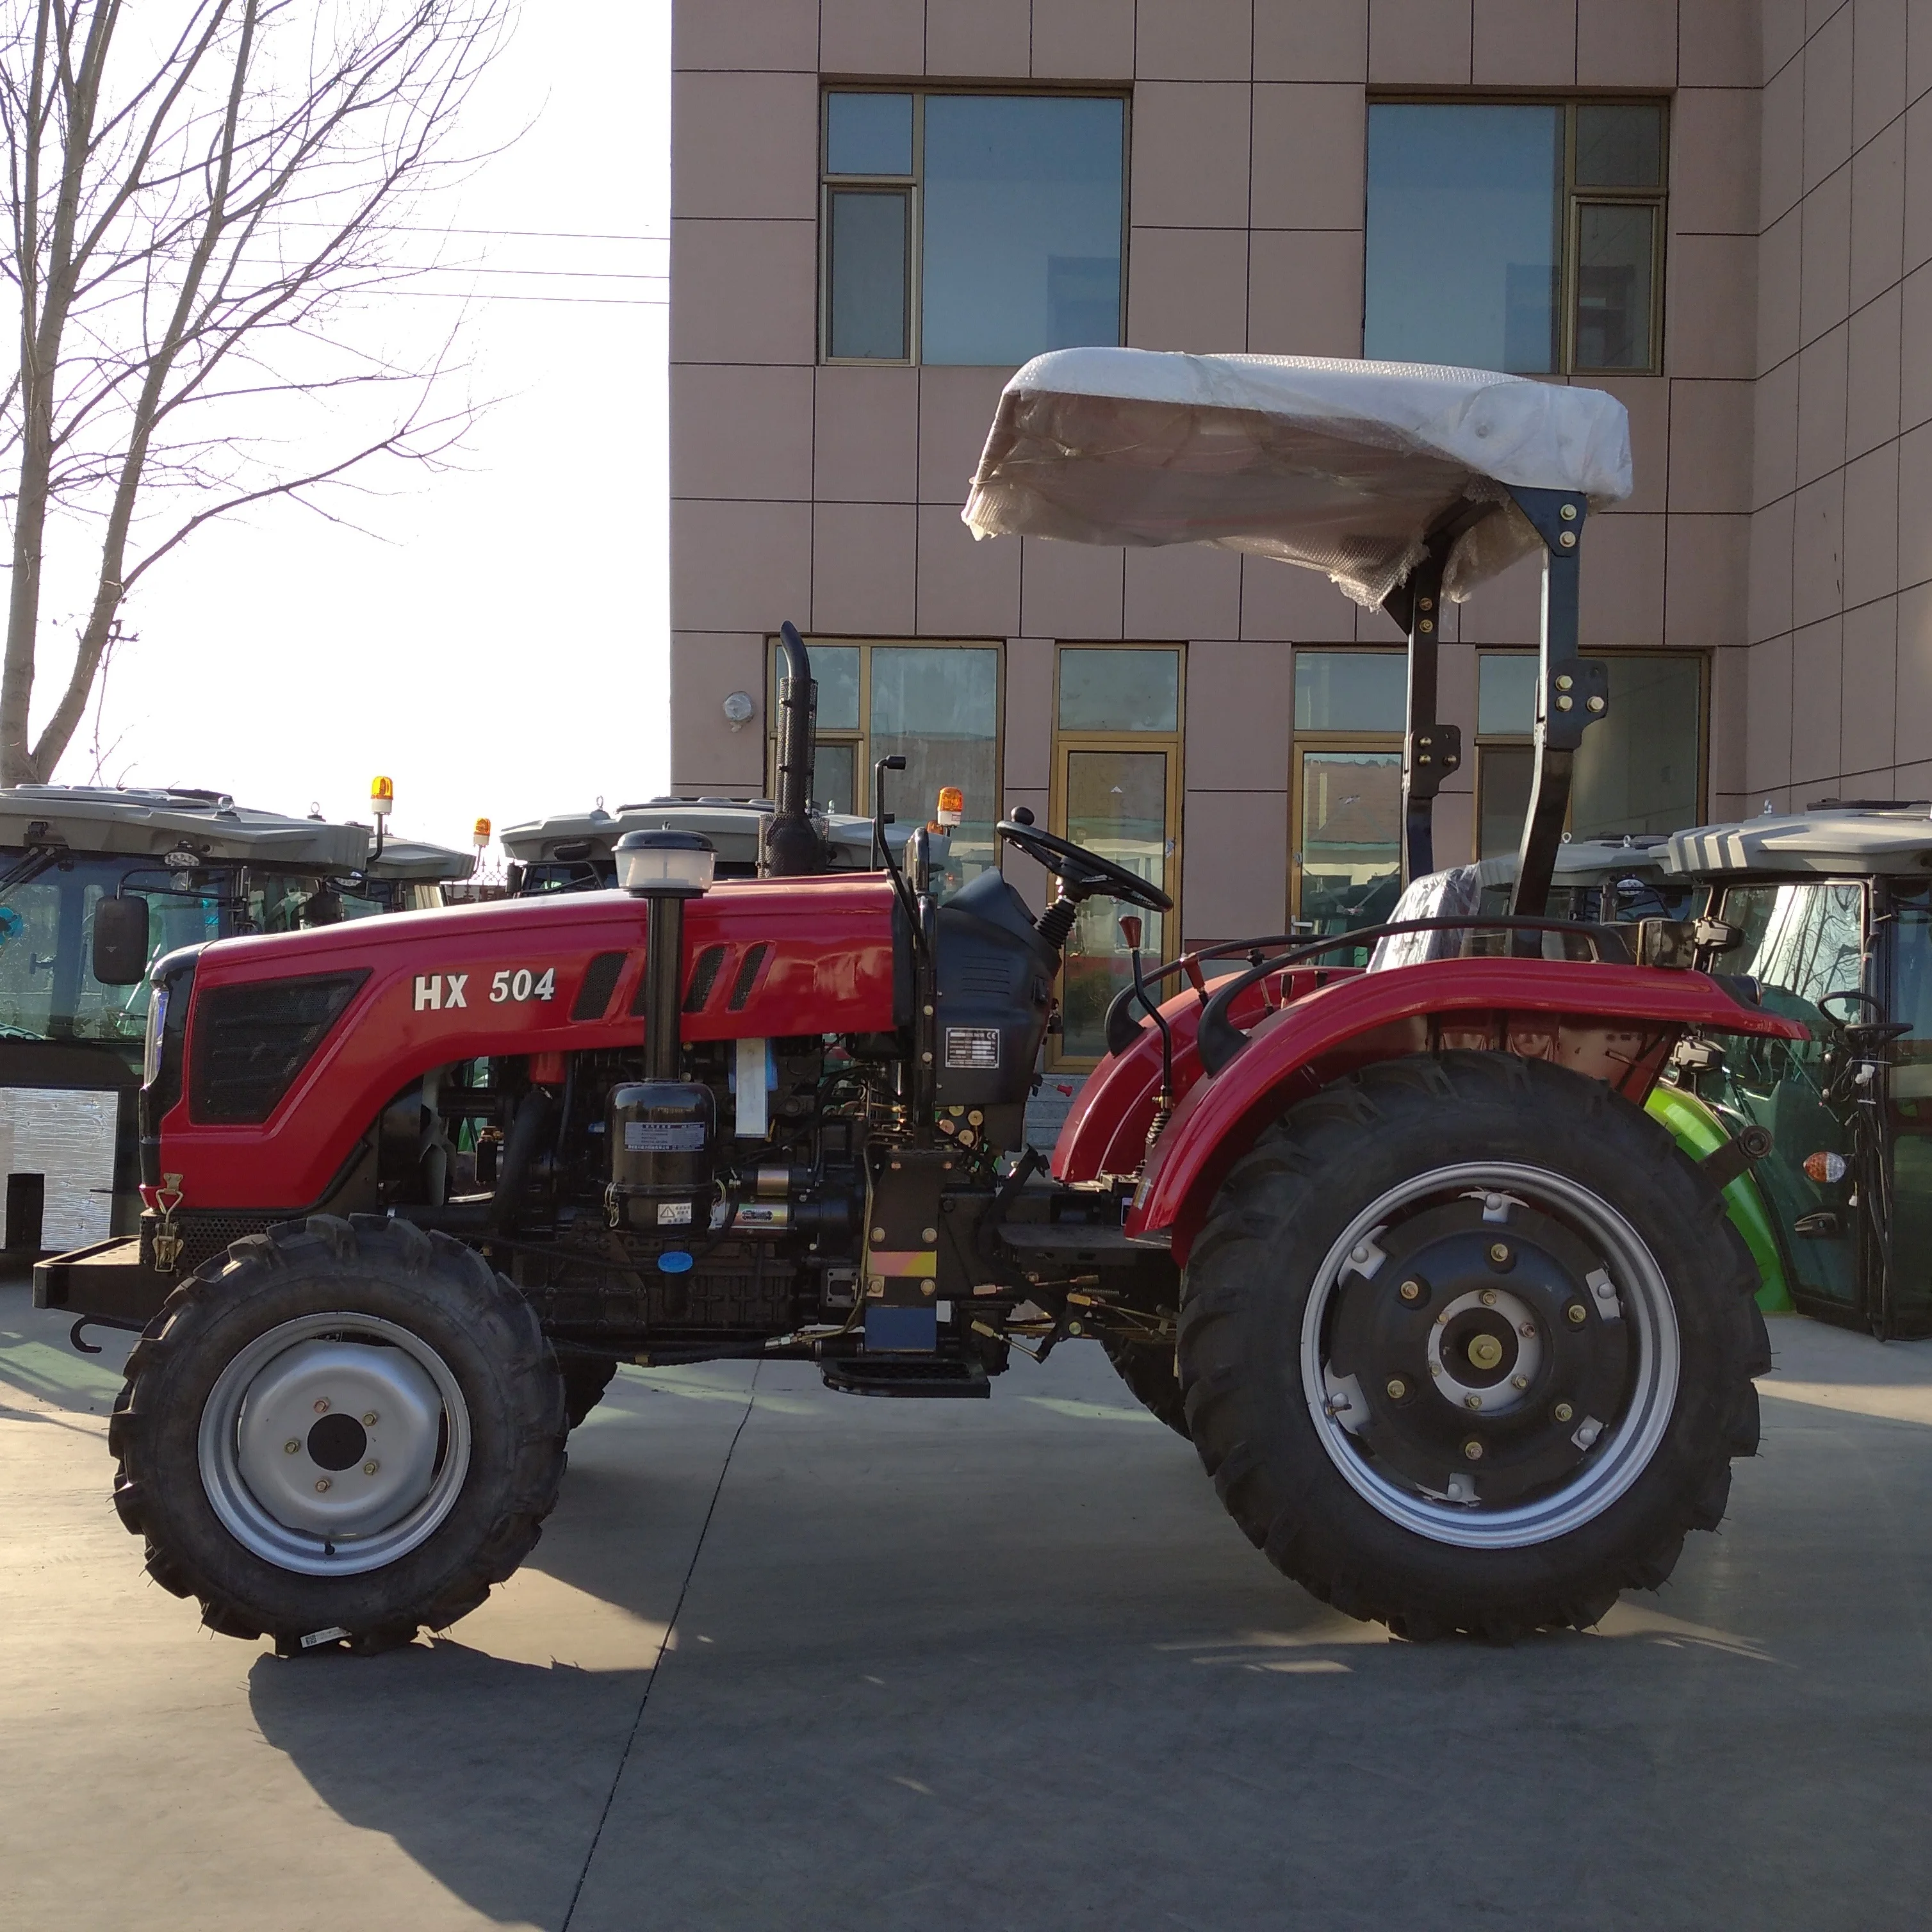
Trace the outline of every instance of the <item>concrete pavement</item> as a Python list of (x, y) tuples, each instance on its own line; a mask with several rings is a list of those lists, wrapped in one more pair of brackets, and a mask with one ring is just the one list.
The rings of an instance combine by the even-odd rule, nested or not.
[(1932, 1346), (1876, 1344), (1795, 1319), (1775, 1323), (1763, 1455), (1739, 1469), (1724, 1533), (1695, 1538), (1666, 1593), (1627, 1598), (1598, 1634), (1412, 1648), (1336, 1616), (1275, 1575), (1227, 1522), (1186, 1445), (1139, 1412), (1090, 1348), (1016, 1366), (986, 1404), (865, 1402), (829, 1395), (796, 1365), (627, 1372), (574, 1442), (563, 1501), (530, 1565), (448, 1640), (364, 1661), (332, 1655), (290, 1662), (199, 1630), (194, 1610), (150, 1586), (108, 1503), (104, 1424), (124, 1347), (83, 1361), (17, 1286), (0, 1288), (0, 1924), (38, 1928), (1901, 1928), (1923, 1922), (1932, 1858), (1923, 1822), (1932, 1753)]

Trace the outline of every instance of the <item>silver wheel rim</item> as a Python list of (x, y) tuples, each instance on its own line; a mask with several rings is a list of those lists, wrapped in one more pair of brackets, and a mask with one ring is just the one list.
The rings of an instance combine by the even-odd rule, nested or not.
[[(1304, 1394), (1324, 1449), (1350, 1486), (1387, 1520), (1433, 1541), (1469, 1549), (1516, 1549), (1551, 1541), (1598, 1518), (1627, 1492), (1653, 1458), (1673, 1414), (1680, 1372), (1679, 1337), (1674, 1306), (1662, 1270), (1630, 1223), (1592, 1190), (1551, 1171), (1504, 1162), (1463, 1163), (1430, 1171), (1388, 1190), (1358, 1214), (1324, 1256), (1304, 1312), (1300, 1366)], [(1600, 1422), (1574, 1474), (1542, 1496), (1493, 1510), (1426, 1492), (1380, 1470), (1352, 1430), (1351, 1393), (1329, 1372), (1324, 1339), (1330, 1309), (1350, 1274), (1373, 1285), (1354, 1258), (1364, 1250), (1372, 1266), (1380, 1235), (1421, 1208), (1475, 1193), (1528, 1208), (1559, 1220), (1599, 1255), (1634, 1348), (1628, 1392), (1619, 1413)]]
[(442, 1358), (418, 1335), (380, 1318), (341, 1311), (312, 1314), (277, 1325), (242, 1348), (224, 1369), (204, 1406), (197, 1441), (203, 1490), (221, 1522), (250, 1553), (283, 1569), (310, 1576), (359, 1575), (393, 1563), (424, 1544), (449, 1514), (464, 1485), (471, 1453), (470, 1423), (461, 1390)]

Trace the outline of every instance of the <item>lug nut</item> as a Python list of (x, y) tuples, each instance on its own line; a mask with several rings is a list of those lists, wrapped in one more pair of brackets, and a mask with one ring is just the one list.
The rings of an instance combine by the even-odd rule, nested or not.
[(1567, 1306), (1565, 1312), (1566, 1318), (1573, 1326), (1582, 1324), (1587, 1320), (1587, 1311), (1581, 1302), (1574, 1302)]
[(1495, 1291), (1486, 1289), (1480, 1292), (1480, 1299), (1484, 1306), (1492, 1306), (1496, 1304), (1497, 1297)]
[(1572, 1405), (1567, 1402), (1560, 1402), (1555, 1405), (1552, 1412), (1555, 1420), (1559, 1423), (1567, 1423), (1573, 1418), (1574, 1412)]
[(1405, 1302), (1413, 1304), (1420, 1300), (1423, 1292), (1421, 1284), (1418, 1281), (1412, 1279), (1404, 1280), (1400, 1286), (1398, 1292), (1400, 1297)]
[(1506, 1244), (1500, 1242), (1491, 1245), (1488, 1252), (1490, 1262), (1498, 1266), (1504, 1265), (1510, 1260), (1510, 1251)]
[(1408, 1385), (1403, 1379), (1399, 1377), (1390, 1378), (1386, 1385), (1387, 1393), (1392, 1400), (1400, 1400), (1408, 1394)]
[(1466, 1352), (1471, 1364), (1480, 1370), (1489, 1370), (1498, 1366), (1502, 1359), (1502, 1345), (1496, 1336), (1487, 1334), (1480, 1334), (1469, 1340)]
[(299, 1438), (290, 1438), (284, 1445), (286, 1454), (292, 1454), (298, 1453), (302, 1446)]
[(313, 1406), (314, 1412), (318, 1414), (326, 1414), (330, 1408), (330, 1403), (328, 1399), (323, 1398), (315, 1401)]
[(373, 1476), (379, 1472), (380, 1463), (377, 1460), (371, 1460), (363, 1465), (363, 1473), (367, 1476)]
[(1536, 1334), (1536, 1328), (1533, 1322), (1526, 1321), (1520, 1324), (1519, 1332), (1526, 1338), (1534, 1338)]
[(1472, 1394), (1464, 1397), (1465, 1406), (1468, 1408), (1480, 1411), (1482, 1406), (1482, 1399), (1480, 1395)]
[(1511, 1377), (1510, 1386), (1518, 1390), (1526, 1390), (1528, 1385), (1527, 1377), (1520, 1375)]
[(1462, 1454), (1467, 1460), (1472, 1461), (1480, 1460), (1484, 1453), (1483, 1443), (1472, 1438), (1462, 1444)]
[(317, 1480), (314, 1486), (317, 1493), (326, 1493), (332, 1487), (330, 1478), (325, 1477)]
[(379, 1415), (373, 1411), (364, 1414), (362, 1419), (363, 1425), (366, 1427), (374, 1427), (378, 1424)]
[(1439, 1364), (1432, 1363), (1430, 1366), (1432, 1376), (1440, 1378), (1442, 1371)]

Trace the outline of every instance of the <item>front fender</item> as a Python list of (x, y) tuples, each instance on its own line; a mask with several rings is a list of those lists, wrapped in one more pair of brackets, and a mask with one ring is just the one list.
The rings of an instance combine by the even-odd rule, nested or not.
[(1722, 981), (1700, 973), (1613, 964), (1501, 958), (1435, 962), (1352, 977), (1286, 1006), (1257, 1026), (1244, 1049), (1216, 1076), (1195, 1084), (1159, 1139), (1126, 1222), (1130, 1237), (1168, 1239), (1177, 1262), (1183, 1263), (1216, 1190), (1230, 1167), (1289, 1105), (1361, 1066), (1382, 1059), (1454, 1049), (1504, 1052), (1551, 1061), (1603, 1081), (1642, 1106), (1676, 1041), (1690, 1030), (1797, 1040), (1809, 1037), (1802, 1024), (1748, 1004)]

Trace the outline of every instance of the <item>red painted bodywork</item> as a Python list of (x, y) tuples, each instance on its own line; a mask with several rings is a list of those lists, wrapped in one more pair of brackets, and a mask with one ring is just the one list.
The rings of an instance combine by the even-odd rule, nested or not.
[[(1160, 1100), (1162, 1054), (1158, 1031), (1145, 1024), (1124, 1054), (1102, 1060), (1077, 1095), (1056, 1143), (1052, 1168), (1057, 1179), (1071, 1183), (1138, 1173)], [(1294, 968), (1251, 986), (1233, 1003), (1234, 1018), (1250, 1030), (1275, 1009), (1328, 985), (1358, 975), (1363, 968)], [(1177, 1104), (1204, 1076), (1196, 1042), (1203, 1000), (1190, 987), (1162, 1004), (1172, 1034), (1173, 1097)]]
[[(364, 967), (372, 974), (268, 1122), (257, 1125), (198, 1124), (190, 1118), (191, 1093), (162, 1124), (164, 1170), (181, 1174), (188, 1208), (298, 1208), (318, 1201), (381, 1108), (410, 1082), (435, 1067), (473, 1058), (556, 1054), (640, 1044), (644, 1023), (629, 1012), (643, 970), (647, 910), (642, 900), (609, 892), (517, 900), (347, 923), (302, 934), (235, 939), (210, 945), (200, 958), (195, 998), (223, 986)], [(686, 978), (706, 947), (725, 947), (701, 1010), (682, 1016), (686, 1041), (887, 1030), (894, 1025), (894, 898), (884, 874), (724, 882), (686, 905)], [(592, 957), (615, 950), (628, 956), (602, 1018), (573, 1022), (570, 1012)], [(490, 1000), (494, 974), (555, 969), (554, 996), (548, 1002)], [(418, 976), (467, 975), (463, 1007), (418, 1010), (414, 990)], [(737, 1010), (730, 1008), (750, 952), (766, 946)], [(191, 1011), (186, 1054), (191, 1068), (196, 1051)]]
[[(1706, 974), (1618, 965), (1499, 958), (1440, 962), (1348, 977), (1294, 999), (1254, 1026), (1247, 1047), (1214, 1078), (1202, 1079), (1192, 1054), (1192, 1016), (1186, 1018), (1193, 1078), (1156, 1145), (1126, 1225), (1130, 1234), (1168, 1237), (1177, 1261), (1184, 1262), (1214, 1191), (1231, 1166), (1288, 1104), (1356, 1068), (1377, 1060), (1455, 1048), (1507, 1052), (1553, 1061), (1604, 1080), (1640, 1106), (1678, 1039), (1689, 1030), (1803, 1040), (1802, 1024), (1738, 1001)], [(1150, 1025), (1118, 1060), (1102, 1063), (1062, 1132), (1054, 1163), (1063, 1180), (1134, 1172), (1153, 1108), (1150, 1083), (1158, 1084), (1159, 1047)], [(1188, 995), (1163, 1007), (1172, 1024)]]

